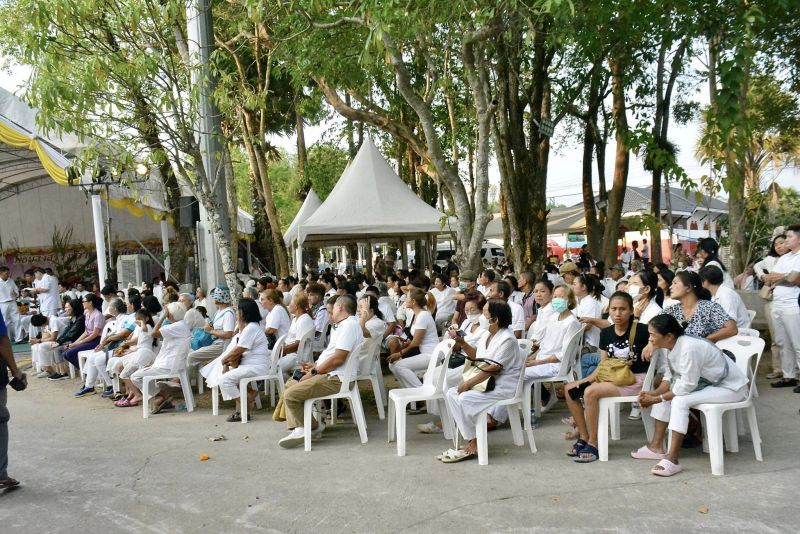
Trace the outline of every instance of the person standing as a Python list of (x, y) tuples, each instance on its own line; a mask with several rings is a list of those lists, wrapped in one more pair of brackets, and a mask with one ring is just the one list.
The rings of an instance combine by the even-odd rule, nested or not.
[(55, 277), (46, 274), (43, 268), (39, 267), (34, 270), (34, 277), (33, 288), (39, 302), (39, 313), (48, 317), (57, 313), (59, 307), (58, 298), (58, 283)]
[[(0, 267), (0, 310), (3, 316), (6, 320), (7, 328), (10, 332), (15, 332), (15, 326), (19, 324), (19, 317), (16, 300), (19, 295), (18, 289), (13, 279), (10, 278), (9, 268), (5, 265)], [(21, 339), (15, 339), (14, 342), (19, 342)]]
[(0, 311), (0, 489), (8, 489), (19, 485), (18, 481), (10, 477), (7, 472), (8, 462), (8, 443), (9, 439), (8, 428), (8, 423), (10, 416), (7, 406), (7, 385), (9, 384), (8, 371), (11, 371), (12, 376), (19, 385), (18, 390), (24, 390), (27, 385), (27, 378), (18, 368), (15, 361), (5, 322)]
[(648, 244), (648, 240), (645, 238), (643, 239), (642, 258), (643, 266), (646, 267), (649, 265), (650, 259), (650, 248)]

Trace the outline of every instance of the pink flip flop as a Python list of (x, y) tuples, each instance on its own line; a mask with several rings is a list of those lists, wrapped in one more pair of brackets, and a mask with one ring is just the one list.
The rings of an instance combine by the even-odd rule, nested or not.
[(657, 476), (666, 477), (670, 477), (676, 475), (682, 471), (682, 466), (678, 464), (673, 463), (669, 460), (665, 458), (661, 460), (651, 469), (651, 473)]
[(657, 460), (662, 460), (668, 457), (667, 455), (662, 453), (658, 453), (651, 450), (645, 445), (636, 450), (630, 453), (632, 458), (636, 459)]
[(130, 407), (130, 401), (126, 397), (115, 402), (114, 405), (117, 407)]

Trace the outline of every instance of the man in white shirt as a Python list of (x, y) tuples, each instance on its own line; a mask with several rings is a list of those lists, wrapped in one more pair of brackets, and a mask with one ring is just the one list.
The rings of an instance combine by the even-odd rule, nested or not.
[(775, 343), (781, 351), (781, 361), (783, 378), (771, 384), (774, 387), (794, 387), (794, 392), (800, 393), (796, 376), (796, 369), (800, 362), (800, 308), (797, 301), (800, 296), (800, 288), (792, 273), (800, 272), (800, 225), (792, 225), (787, 227), (784, 245), (789, 251), (780, 257), (770, 272), (764, 278), (764, 283), (774, 287), (771, 313), (775, 338)]
[[(10, 272), (8, 266), (0, 266), (0, 310), (5, 321), (9, 332), (16, 332), (16, 328), (19, 323), (19, 317), (16, 299), (20, 293), (13, 279), (10, 278)], [(20, 341), (17, 338), (13, 341)]]
[(751, 320), (747, 309), (738, 293), (734, 290), (728, 287), (722, 285), (724, 281), (724, 274), (721, 269), (714, 265), (710, 265), (702, 268), (698, 274), (701, 278), (703, 287), (707, 289), (712, 295), (712, 301), (718, 303), (732, 319), (733, 318), (739, 328), (750, 328)]
[(634, 255), (633, 251), (626, 248), (624, 248), (620, 256), (620, 262), (622, 267), (626, 270), (629, 268), (630, 264), (633, 259)]
[(77, 282), (74, 291), (76, 298), (81, 299), (90, 292), (85, 289), (85, 286), (83, 282)]
[(490, 299), (500, 299), (506, 302), (511, 309), (512, 315), (512, 321), (510, 327), (517, 339), (521, 339), (525, 329), (525, 319), (523, 307), (518, 304), (509, 300), (511, 289), (510, 285), (504, 281), (500, 281), (493, 283), (490, 287), (488, 297)]
[[(357, 306), (355, 298), (349, 295), (337, 296), (333, 306), (331, 321), (333, 326), (329, 345), (321, 354), (315, 364), (303, 363), (303, 376), (300, 381), (287, 383), (283, 401), (287, 423), (290, 433), (278, 442), (282, 448), (292, 448), (304, 443), (304, 402), (308, 399), (326, 396), (340, 391), (343, 375), (348, 357), (357, 349), (364, 339), (362, 330), (355, 316)], [(314, 421), (315, 425), (313, 435), (319, 435), (325, 427), (321, 422)]]
[(46, 274), (43, 268), (35, 268), (34, 275), (33, 289), (37, 296), (41, 315), (48, 317), (57, 313), (59, 307), (58, 302), (58, 283), (54, 276)]
[(615, 264), (610, 268), (608, 277), (603, 280), (603, 284), (604, 288), (603, 293), (603, 297), (610, 298), (616, 290), (617, 283), (624, 278), (625, 271), (620, 264)]

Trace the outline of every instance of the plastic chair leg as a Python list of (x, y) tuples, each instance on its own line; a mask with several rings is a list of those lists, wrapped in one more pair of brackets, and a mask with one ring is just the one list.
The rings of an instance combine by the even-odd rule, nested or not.
[(477, 452), (479, 465), (488, 465), (488, 447), (487, 424), (487, 412), (485, 411), (479, 415), (476, 424)]
[(192, 392), (190, 380), (189, 379), (188, 372), (184, 370), (179, 373), (179, 376), (186, 406), (187, 408), (187, 412), (193, 412), (195, 404)]
[(736, 416), (736, 421), (738, 433), (739, 437), (745, 435), (746, 428), (744, 422), (744, 417), (741, 409), (735, 410)]
[(436, 401), (439, 406), (439, 411), (441, 419), (443, 432), (445, 439), (453, 439), (453, 432), (452, 423), (445, 399), (441, 398)]
[(600, 462), (608, 462), (609, 438), (609, 411), (612, 409), (606, 399), (602, 398), (599, 402), (598, 425), (598, 458)]
[(200, 372), (200, 366), (198, 366), (196, 371), (197, 373), (197, 382), (198, 394), (202, 396), (204, 389), (204, 378)]
[(757, 461), (763, 461), (761, 446), (761, 442), (760, 433), (758, 428), (756, 415), (755, 406), (751, 405), (746, 410), (749, 426), (749, 428), (753, 444), (755, 455)]
[(249, 382), (249, 387), (252, 387), (256, 392), (255, 400), (255, 404), (256, 408), (260, 410), (261, 409), (263, 408), (261, 399), (260, 392), (258, 388), (257, 382)]
[(718, 476), (724, 475), (724, 463), (723, 438), (722, 419), (721, 414), (715, 414), (706, 417), (706, 423), (709, 447), (712, 474)]
[(406, 403), (396, 403), (394, 407), (395, 409), (395, 435), (397, 443), (397, 456), (406, 456), (406, 438), (407, 422)]
[(739, 452), (738, 439), (737, 423), (736, 410), (729, 410), (723, 413), (723, 429), (725, 445), (725, 450), (734, 453)]
[(381, 396), (384, 406), (388, 406), (388, 393), (385, 384), (382, 372), (379, 365), (376, 374), (379, 383), (379, 387), (381, 391)]
[(542, 384), (539, 382), (533, 382), (533, 399), (535, 415), (540, 418), (543, 414), (541, 402), (541, 390)]
[(509, 421), (511, 427), (513, 443), (517, 446), (524, 446), (524, 439), (520, 419), (520, 410), (518, 404), (507, 405)]
[(395, 438), (395, 427), (396, 423), (395, 412), (395, 403), (391, 399), (387, 408), (387, 440), (390, 444)]
[(522, 395), (523, 401), (523, 422), (526, 432), (533, 434), (532, 433), (531, 410), (531, 399), (533, 387), (533, 383), (524, 383)]
[(145, 419), (149, 418), (149, 399), (150, 401), (149, 390), (150, 380), (146, 377), (144, 377), (142, 391), (143, 399), (142, 397), (142, 402), (143, 418)]
[(115, 374), (112, 380), (112, 384), (113, 390), (115, 393), (119, 393), (121, 390), (120, 380), (118, 375)]
[(378, 414), (380, 420), (385, 420), (384, 401), (383, 403), (381, 388), (377, 376), (373, 375), (371, 378), (371, 382), (373, 391), (375, 397)]
[(359, 432), (359, 436), (362, 444), (367, 443), (368, 439), (365, 417), (359, 391), (356, 384), (354, 389), (351, 393), (350, 399), (351, 409), (353, 413), (353, 417), (356, 423)]
[(336, 424), (337, 420), (338, 404), (337, 399), (331, 399), (331, 421), (330, 425), (332, 426)]
[(304, 401), (304, 450), (307, 452), (311, 450), (311, 437), (312, 428), (311, 418), (312, 420), (313, 399)]
[(610, 430), (611, 436), (611, 440), (617, 441), (620, 440), (621, 433), (620, 432), (620, 411), (621, 407), (620, 403), (614, 402), (609, 404)]
[(218, 386), (213, 386), (211, 390), (212, 406), (212, 415), (216, 416), (219, 415), (219, 391)]
[(641, 409), (641, 416), (647, 439), (648, 443), (651, 440), (655, 430), (655, 424), (654, 420), (650, 415), (650, 409)]
[(71, 363), (68, 363), (68, 368), (70, 379), (76, 379), (75, 368)]

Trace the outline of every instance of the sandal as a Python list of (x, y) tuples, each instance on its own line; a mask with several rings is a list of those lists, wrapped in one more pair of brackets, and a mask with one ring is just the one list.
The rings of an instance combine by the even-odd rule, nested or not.
[(594, 446), (587, 443), (578, 453), (573, 459), (576, 463), (588, 463), (593, 462), (598, 460), (598, 449)]
[(587, 444), (586, 440), (578, 439), (573, 446), (573, 447), (566, 455), (572, 457), (576, 457), (580, 452)]
[(457, 453), (459, 449), (449, 449), (434, 457), (436, 458), (436, 459), (441, 461), (445, 458), (449, 457)]
[(0, 489), (6, 489), (13, 488), (19, 486), (20, 482), (12, 478), (8, 477), (8, 478), (1, 480), (0, 481)]
[(560, 422), (568, 426), (575, 427), (576, 427), (575, 421), (573, 417), (569, 416), (571, 417), (566, 417), (561, 419)]
[(630, 452), (631, 458), (638, 459), (657, 460), (661, 460), (667, 458), (667, 454), (661, 453), (656, 452), (651, 450), (646, 444), (635, 451)]
[(152, 410), (151, 409), (151, 414), (155, 415), (160, 413), (166, 409), (175, 408), (170, 399), (165, 399), (159, 403), (155, 404)]
[(681, 472), (682, 470), (682, 465), (673, 463), (669, 459), (664, 458), (657, 463), (651, 470), (651, 473), (657, 476), (666, 477), (670, 477)]
[(130, 407), (131, 405), (131, 401), (127, 398), (122, 398), (113, 403), (117, 407)]
[(470, 459), (477, 457), (477, 452), (468, 453), (464, 450), (458, 450), (455, 454), (445, 457), (443, 457), (441, 461), (444, 463), (455, 463)]

